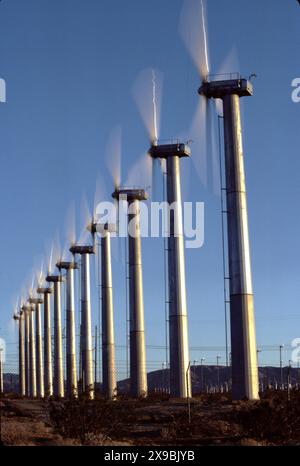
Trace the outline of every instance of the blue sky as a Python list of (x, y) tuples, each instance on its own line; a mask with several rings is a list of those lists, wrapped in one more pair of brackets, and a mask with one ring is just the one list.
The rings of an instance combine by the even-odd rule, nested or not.
[[(58, 229), (63, 240), (66, 214), (72, 201), (79, 209), (83, 190), (92, 204), (97, 173), (102, 173), (109, 194), (113, 187), (104, 158), (105, 146), (111, 130), (121, 124), (123, 132), (123, 176), (148, 147), (148, 138), (130, 90), (140, 70), (151, 67), (162, 71), (164, 78), (161, 137), (171, 138), (183, 133), (187, 135), (198, 104), (197, 90), (201, 78), (179, 35), (179, 19), (183, 1), (178, 0), (4, 0), (0, 3), (0, 75), (7, 83), (7, 103), (0, 106), (0, 180), (1, 248), (0, 293), (1, 298), (0, 333), (7, 340), (10, 368), (16, 368), (16, 335), (11, 322), (14, 303), (31, 270), (45, 250), (45, 241), (53, 239)], [(231, 54), (229, 71), (239, 71), (248, 76), (255, 71), (255, 96), (242, 101), (245, 155), (258, 343), (262, 348), (287, 343), (300, 335), (300, 294), (299, 137), (300, 105), (291, 101), (291, 81), (300, 75), (300, 8), (296, 1), (268, 0), (207, 0), (207, 9), (211, 71), (217, 73), (225, 59)], [(213, 363), (224, 347), (224, 317), (221, 242), (220, 201), (210, 182), (204, 187), (190, 160), (184, 160), (182, 170), (185, 200), (205, 201), (205, 245), (199, 250), (186, 250), (187, 289), (191, 347), (202, 347), (191, 352), (191, 360), (203, 358)], [(143, 243), (145, 314), (149, 369), (159, 367), (165, 360), (164, 352), (150, 346), (164, 346), (164, 278), (161, 240), (145, 239)], [(114, 258), (116, 341), (121, 347), (125, 343), (125, 281), (123, 264)], [(265, 349), (260, 355), (261, 362), (278, 364), (279, 351)], [(120, 377), (124, 368), (124, 350), (120, 348), (117, 353)], [(93, 323), (97, 323), (97, 301), (94, 285), (93, 300)], [(194, 158), (200, 149), (196, 143), (192, 148)], [(285, 360), (290, 359), (290, 351), (285, 351)]]

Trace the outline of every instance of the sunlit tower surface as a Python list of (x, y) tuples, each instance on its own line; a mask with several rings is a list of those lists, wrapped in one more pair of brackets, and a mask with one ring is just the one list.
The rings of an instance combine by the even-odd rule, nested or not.
[(66, 385), (66, 389), (68, 397), (76, 397), (78, 393), (77, 388), (77, 379), (76, 356), (76, 345), (75, 322), (75, 305), (74, 282), (74, 270), (78, 269), (78, 264), (75, 262), (65, 262), (61, 261), (56, 264), (57, 268), (60, 270), (66, 270), (66, 372), (67, 376)]
[(199, 94), (207, 98), (222, 99), (223, 103), (224, 123), (226, 193), (227, 205), (227, 226), (230, 292), (231, 347), (232, 359), (232, 394), (234, 399), (259, 399), (258, 382), (257, 353), (251, 267), (248, 224), (247, 201), (245, 178), (240, 107), (240, 97), (253, 95), (253, 87), (250, 80), (240, 78), (215, 81), (204, 81), (199, 90)]
[(55, 397), (60, 398), (64, 398), (64, 383), (63, 360), (62, 328), (61, 303), (61, 289), (62, 277), (59, 275), (48, 275), (45, 280), (49, 283), (53, 283), (54, 293), (53, 292), (54, 308), (54, 381), (53, 392)]
[(36, 355), (35, 332), (35, 323), (34, 319), (35, 305), (31, 303), (31, 299), (29, 299), (30, 306), (29, 307), (29, 317), (30, 315), (29, 322), (29, 363), (30, 385), (30, 398), (36, 398), (37, 394), (37, 390), (36, 367)]
[(111, 251), (111, 233), (116, 231), (115, 225), (107, 224), (101, 224), (93, 223), (91, 226), (91, 231), (93, 235), (99, 234), (101, 239), (100, 248), (101, 246), (101, 310), (102, 332), (102, 380), (103, 394), (109, 399), (115, 398), (117, 391), (116, 371), (115, 362), (115, 348), (114, 325), (113, 287), (112, 276)]
[(190, 148), (185, 144), (177, 143), (173, 144), (153, 145), (150, 150), (150, 154), (153, 158), (166, 159), (167, 191), (167, 201), (170, 208), (168, 215), (168, 276), (169, 298), (169, 335), (170, 357), (170, 389), (173, 396), (184, 398), (191, 396), (191, 383), (189, 358), (188, 325), (186, 294), (185, 263), (183, 227), (182, 200), (181, 192), (180, 161), (181, 157), (190, 157)]
[(30, 389), (30, 314), (31, 310), (29, 305), (23, 305), (22, 307), (22, 311), (24, 315), (25, 323), (25, 356), (25, 389), (26, 397), (30, 397), (31, 390)]
[(143, 285), (140, 222), (140, 202), (147, 199), (147, 195), (144, 189), (127, 189), (116, 189), (112, 196), (120, 202), (124, 201), (128, 203), (128, 260), (129, 282), (129, 298), (130, 320), (130, 391), (132, 396), (137, 397), (146, 397), (148, 392), (147, 380), (146, 357), (144, 317)]
[(94, 253), (94, 247), (89, 245), (75, 245), (70, 248), (70, 252), (74, 255), (79, 254), (81, 257), (81, 350), (82, 372), (82, 386), (84, 391), (89, 399), (94, 399), (94, 385), (93, 362), (92, 326), (91, 319), (91, 302), (90, 279), (90, 255)]
[(25, 368), (25, 351), (24, 328), (24, 313), (22, 309), (21, 309), (19, 314), (15, 314), (14, 317), (14, 321), (15, 319), (18, 323), (19, 343), (19, 393), (21, 397), (25, 396), (26, 395), (26, 391)]
[(41, 316), (41, 305), (44, 301), (40, 298), (30, 298), (29, 301), (32, 306), (34, 310), (35, 318), (35, 355), (36, 363), (35, 361), (36, 367), (36, 393), (37, 397), (42, 398), (44, 397), (44, 382), (43, 367), (42, 344)]
[(53, 395), (53, 378), (52, 355), (52, 348), (51, 325), (51, 299), (52, 287), (46, 287), (44, 288), (38, 288), (36, 293), (43, 295), (44, 309), (44, 384), (45, 396), (49, 397)]

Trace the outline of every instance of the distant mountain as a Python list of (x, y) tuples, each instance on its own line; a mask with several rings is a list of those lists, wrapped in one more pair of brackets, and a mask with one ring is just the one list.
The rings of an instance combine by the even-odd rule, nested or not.
[[(217, 387), (223, 387), (223, 389), (230, 385), (230, 368), (222, 366), (212, 366), (205, 365), (201, 366), (191, 366), (192, 386), (193, 393), (198, 393), (206, 389), (211, 390)], [(149, 391), (162, 390), (169, 390), (169, 369), (155, 371), (148, 373), (148, 383)], [(281, 384), (281, 372), (279, 367), (268, 367), (259, 367), (259, 378), (260, 382), (265, 388), (267, 385), (278, 386)], [(286, 386), (288, 382), (288, 377), (290, 377), (290, 382), (293, 386), (300, 383), (300, 369), (285, 367), (282, 370), (282, 376), (283, 382)], [(19, 380), (18, 374), (5, 373), (4, 376), (4, 392), (18, 392)], [(118, 391), (124, 394), (129, 392), (129, 379), (118, 381)], [(97, 388), (101, 388), (101, 384), (97, 383)]]
[[(191, 366), (192, 389), (193, 393), (197, 393), (218, 387), (226, 388), (226, 386), (230, 386), (231, 370), (229, 367), (219, 366), (213, 366), (204, 365), (202, 366)], [(159, 370), (148, 373), (148, 387), (150, 391), (161, 390), (168, 390), (169, 386), (169, 372), (168, 368), (163, 370)], [(278, 386), (281, 384), (281, 372), (279, 367), (259, 367), (259, 383), (265, 387), (269, 385)], [(288, 377), (290, 377), (290, 383), (293, 385), (300, 384), (300, 369), (285, 367), (282, 370), (283, 385), (288, 383)], [(120, 393), (126, 393), (129, 389), (129, 380), (127, 379), (118, 382), (118, 389)]]

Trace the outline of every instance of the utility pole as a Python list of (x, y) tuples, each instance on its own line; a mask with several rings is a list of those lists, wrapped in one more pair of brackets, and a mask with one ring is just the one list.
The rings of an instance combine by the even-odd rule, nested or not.
[(280, 380), (281, 388), (282, 390), (283, 382), (283, 368), (282, 353), (284, 346), (283, 344), (279, 346), (280, 358)]
[(220, 377), (219, 362), (221, 358), (222, 357), (218, 355), (216, 358), (217, 360), (217, 375), (218, 387), (218, 391), (220, 388)]
[(204, 385), (203, 370), (203, 363), (205, 360), (205, 358), (201, 358), (200, 363), (201, 361), (201, 392), (205, 391), (204, 390)]
[(260, 384), (260, 380), (259, 367), (259, 354), (261, 353), (261, 349), (258, 348), (257, 351), (257, 358), (258, 374), (258, 384)]
[(165, 387), (165, 379), (164, 375), (165, 365), (167, 363), (163, 362), (162, 365), (162, 389), (166, 388)]
[(198, 361), (199, 360), (195, 360), (193, 361), (194, 373), (194, 377), (196, 380), (196, 364)]
[(291, 396), (290, 395), (292, 382), (291, 381), (291, 374), (292, 362), (293, 361), (289, 360), (288, 370), (287, 385), (287, 397), (289, 402), (291, 398)]

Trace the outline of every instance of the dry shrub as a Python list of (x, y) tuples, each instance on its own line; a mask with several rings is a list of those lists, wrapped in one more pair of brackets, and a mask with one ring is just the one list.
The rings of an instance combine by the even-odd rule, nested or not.
[(237, 405), (233, 411), (227, 415), (227, 419), (240, 425), (243, 432), (247, 434), (248, 436), (258, 440), (264, 440), (276, 444), (286, 444), (292, 441), (295, 443), (300, 443), (300, 393), (296, 391), (291, 393), (291, 399), (288, 401), (286, 392), (270, 392), (264, 396), (261, 401), (250, 404), (245, 403), (240, 406)]
[(82, 444), (104, 444), (104, 442), (109, 441), (111, 436), (118, 437), (124, 436), (124, 424), (128, 417), (128, 410), (119, 404), (112, 401), (100, 400), (91, 401), (83, 398), (84, 399), (74, 399), (60, 402), (54, 401), (50, 401), (48, 405), (49, 418), (51, 423), (58, 433), (65, 437), (79, 439)]

